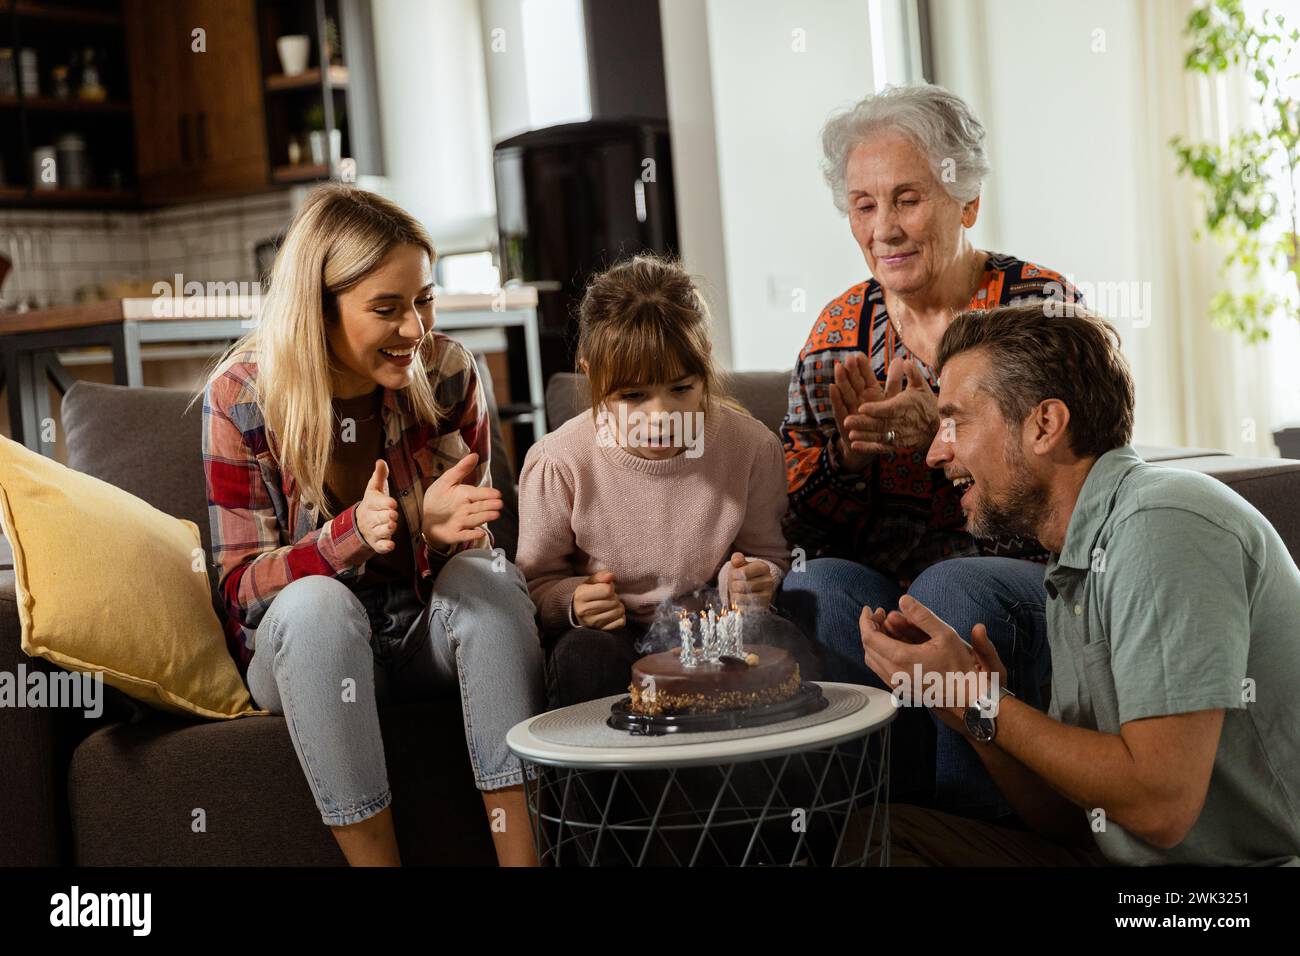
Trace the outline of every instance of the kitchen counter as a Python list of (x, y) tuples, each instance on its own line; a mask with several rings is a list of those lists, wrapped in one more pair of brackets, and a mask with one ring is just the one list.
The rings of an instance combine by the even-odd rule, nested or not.
[[(161, 296), (157, 297), (121, 298), (77, 305), (55, 307), (19, 313), (0, 313), (0, 337), (14, 334), (90, 327), (131, 320), (143, 322), (154, 321), (198, 320), (224, 318), (248, 318), (256, 313), (256, 299), (252, 297), (187, 296), (181, 297)], [(436, 313), (497, 311), (536, 308), (537, 291), (530, 287), (510, 287), (499, 293), (440, 293), (435, 296)]]

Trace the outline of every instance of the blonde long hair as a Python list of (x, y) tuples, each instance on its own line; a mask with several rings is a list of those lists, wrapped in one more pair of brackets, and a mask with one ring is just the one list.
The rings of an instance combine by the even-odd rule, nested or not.
[[(210, 368), (195, 398), (201, 397), (232, 361), (250, 358), (241, 354), (250, 350), (257, 365), (256, 401), (267, 427), (267, 440), (282, 469), (295, 477), (304, 501), (315, 504), (326, 518), (331, 514), (324, 492), (325, 476), (334, 446), (336, 428), (332, 404), (331, 360), (326, 330), (340, 320), (336, 298), (371, 273), (396, 246), (410, 244), (424, 248), (433, 264), (436, 254), (432, 240), (422, 225), (403, 209), (383, 197), (352, 186), (330, 183), (313, 189), (291, 222), (272, 268), (255, 327), (223, 352)], [(439, 405), (427, 372), (434, 348), (434, 336), (426, 335), (413, 355), (411, 384), (404, 390), (417, 419), (435, 425), (448, 411)]]

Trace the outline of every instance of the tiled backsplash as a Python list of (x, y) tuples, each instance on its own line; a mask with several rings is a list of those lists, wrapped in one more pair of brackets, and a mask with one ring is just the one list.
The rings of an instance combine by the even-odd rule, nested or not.
[(295, 207), (296, 191), (288, 190), (251, 197), (198, 203), (147, 212), (77, 212), (24, 210), (0, 210), (0, 252), (14, 261), (14, 270), (0, 292), (0, 298), (8, 305), (35, 297), (40, 307), (75, 304), (79, 288), (120, 280), (170, 281), (177, 272), (187, 281), (256, 281), (254, 247), (262, 241), (276, 237), (287, 225)]

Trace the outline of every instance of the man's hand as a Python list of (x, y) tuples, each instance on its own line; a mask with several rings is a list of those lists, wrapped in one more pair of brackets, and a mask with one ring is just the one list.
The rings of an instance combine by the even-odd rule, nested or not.
[(953, 629), (909, 594), (900, 599), (898, 612), (871, 611), (864, 607), (859, 621), (865, 662), (891, 688), (902, 682), (897, 675), (905, 675), (909, 681), (914, 677), (914, 669), (919, 663), (923, 685), (912, 690), (918, 694), (927, 686), (949, 687), (948, 674), (961, 675), (961, 679), (952, 683), (965, 692), (960, 700), (946, 701), (935, 713), (948, 725), (965, 734), (964, 710), (976, 704), (979, 674), (998, 674), (998, 680), (1005, 685), (1007, 673), (982, 624), (976, 624), (972, 630), (972, 646), (962, 641)]
[(724, 578), (729, 601), (744, 611), (759, 611), (768, 609), (772, 602), (776, 587), (776, 582), (767, 563), (759, 559), (748, 560), (742, 552), (735, 552), (720, 571), (719, 591), (723, 591)]
[(485, 524), (500, 517), (503, 497), (499, 489), (464, 483), (472, 473), (480, 457), (471, 452), (442, 474), (425, 491), (422, 508), (424, 537), (429, 542), (445, 548), (464, 542), (475, 541), (486, 535)]
[(609, 631), (625, 627), (627, 623), (627, 611), (615, 589), (613, 572), (601, 571), (588, 577), (584, 583), (577, 586), (573, 596), (573, 609), (575, 618), (581, 626)]

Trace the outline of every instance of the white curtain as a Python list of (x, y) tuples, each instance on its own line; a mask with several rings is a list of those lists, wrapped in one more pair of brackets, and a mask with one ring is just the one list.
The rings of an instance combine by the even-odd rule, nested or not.
[[(1225, 278), (1219, 267), (1224, 252), (1208, 239), (1193, 239), (1193, 231), (1202, 222), (1199, 186), (1178, 173), (1169, 140), (1176, 134), (1195, 142), (1224, 142), (1233, 131), (1260, 121), (1245, 78), (1237, 74), (1210, 76), (1185, 71), (1182, 64), (1190, 41), (1182, 34), (1193, 0), (1138, 3), (1142, 105), (1146, 143), (1137, 153), (1148, 161), (1137, 171), (1144, 200), (1141, 274), (1151, 276), (1155, 335), (1131, 335), (1125, 343), (1138, 381), (1140, 406), (1147, 424), (1176, 444), (1225, 449), (1243, 455), (1277, 456), (1271, 432), (1284, 425), (1300, 423), (1300, 323), (1284, 316), (1274, 320), (1268, 342), (1250, 346), (1241, 335), (1216, 327), (1208, 318), (1208, 302), (1214, 293), (1236, 282), (1236, 292), (1248, 291), (1239, 279)], [(1269, 6), (1300, 26), (1300, 2), (1273, 3)], [(1258, 281), (1276, 291), (1285, 289), (1286, 276), (1266, 276)], [(1263, 4), (1250, 2), (1252, 16)]]

